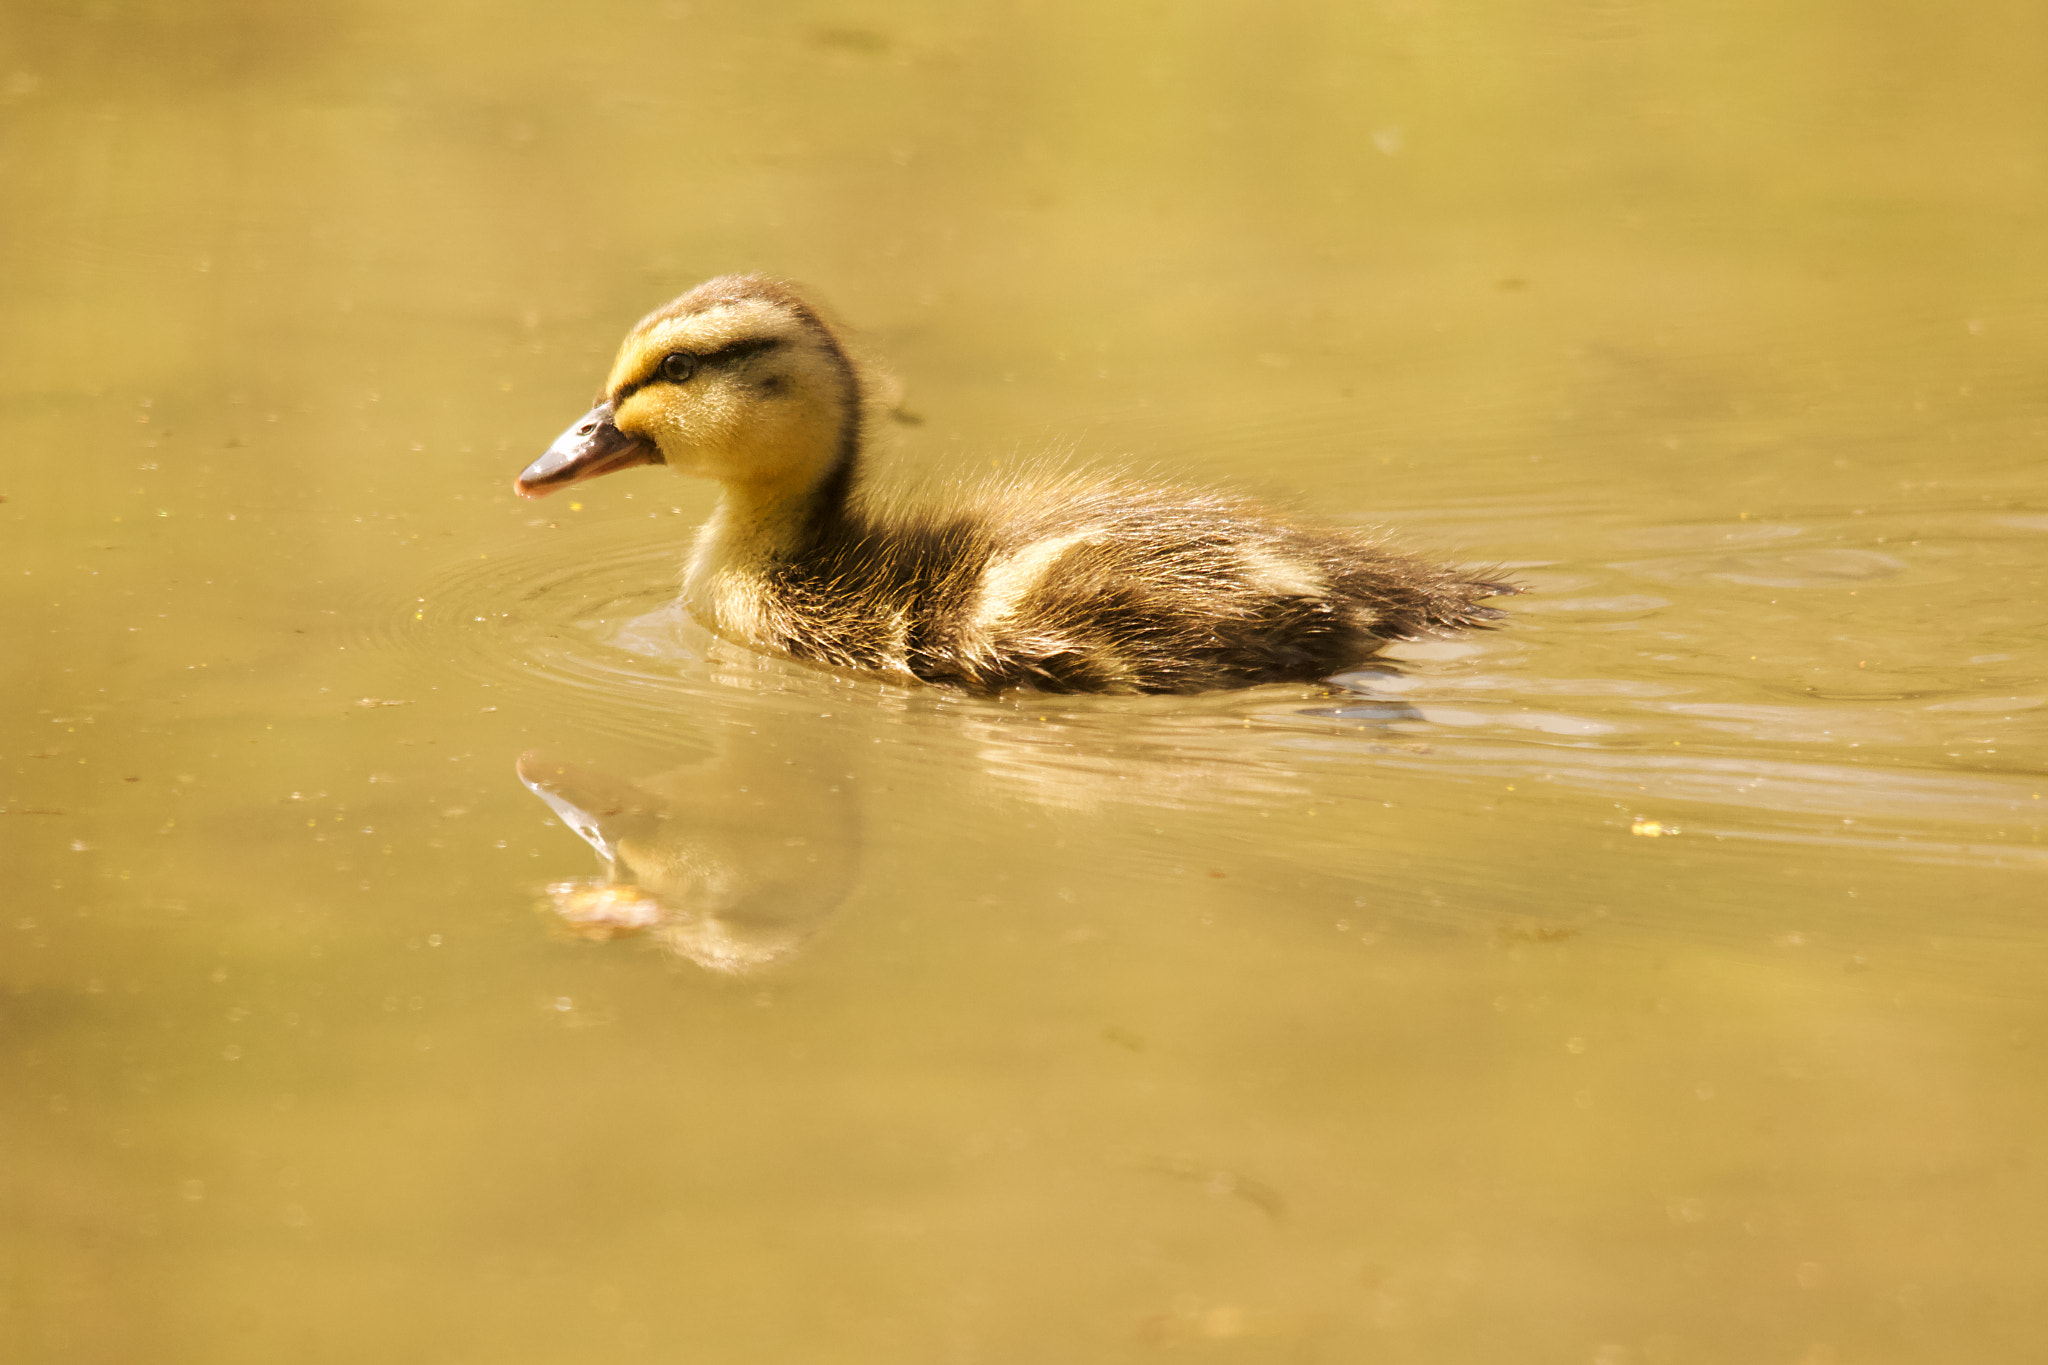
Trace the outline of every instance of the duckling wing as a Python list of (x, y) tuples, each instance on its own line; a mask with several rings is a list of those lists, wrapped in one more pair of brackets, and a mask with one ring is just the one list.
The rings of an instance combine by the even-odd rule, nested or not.
[(1054, 691), (1192, 692), (1279, 682), (1315, 681), (1351, 666), (1393, 640), (1476, 622), (1490, 610), (1476, 605), (1499, 586), (1380, 549), (1360, 533), (1298, 524), (1252, 502), (1222, 494), (1112, 486), (1061, 507), (1066, 514), (989, 558), (960, 636), (961, 655), (982, 662), (977, 691), (1019, 686)]
[(848, 520), (775, 576), (779, 645), (789, 653), (829, 666), (894, 673), (990, 696), (1012, 688), (1056, 692), (1189, 692), (1321, 679), (1354, 664), (1392, 640), (1477, 621), (1489, 610), (1475, 604), (1497, 587), (1381, 550), (1356, 532), (1300, 525), (1247, 500), (1223, 494), (1110, 483), (1057, 483), (1041, 488), (1007, 487), (959, 509), (896, 520)]

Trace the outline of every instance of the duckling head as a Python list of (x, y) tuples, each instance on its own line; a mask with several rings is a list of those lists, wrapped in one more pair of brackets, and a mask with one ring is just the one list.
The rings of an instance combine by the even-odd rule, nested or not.
[(625, 338), (596, 405), (518, 476), (514, 489), (523, 496), (537, 497), (585, 479), (640, 464), (658, 464), (717, 480), (731, 490), (777, 499), (806, 494), (835, 474), (849, 477), (861, 443), (862, 387), (858, 373), (834, 329), (786, 283), (760, 276), (734, 274), (709, 281), (642, 319)]

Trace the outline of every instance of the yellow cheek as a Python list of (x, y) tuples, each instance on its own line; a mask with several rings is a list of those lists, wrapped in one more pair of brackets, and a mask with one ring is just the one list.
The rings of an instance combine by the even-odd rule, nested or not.
[(618, 407), (614, 419), (622, 432), (650, 440), (661, 450), (665, 462), (673, 469), (702, 473), (718, 463), (727, 444), (732, 415), (714, 392), (688, 387), (656, 384), (635, 392)]
[(639, 390), (627, 398), (614, 412), (614, 422), (623, 433), (652, 440), (666, 451), (680, 432), (686, 429), (667, 389), (650, 387)]

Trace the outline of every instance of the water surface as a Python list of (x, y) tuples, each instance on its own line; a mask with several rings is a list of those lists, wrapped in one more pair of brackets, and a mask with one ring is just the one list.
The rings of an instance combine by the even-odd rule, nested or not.
[[(0, 961), (0, 1354), (18, 1361), (891, 1361), (1929, 1362), (2030, 1360), (2043, 1333), (2044, 737), (2048, 737), (2048, 152), (2038, 114), (2043, 26), (2028, 13), (1563, 3), (1471, 15), (1428, 4), (1235, 6), (497, 7), (336, 2), (291, 10), (23, 4), (0, 20), (1, 495), (0, 832), (10, 886)], [(585, 405), (626, 325), (701, 277), (758, 267), (815, 285), (906, 383), (888, 466), (948, 478), (1033, 459), (1126, 465), (1245, 489), (1526, 581), (1505, 629), (1407, 646), (1333, 685), (1178, 699), (968, 699), (821, 674), (712, 643), (671, 604), (681, 550), (710, 490), (650, 469), (521, 504), (509, 478)]]

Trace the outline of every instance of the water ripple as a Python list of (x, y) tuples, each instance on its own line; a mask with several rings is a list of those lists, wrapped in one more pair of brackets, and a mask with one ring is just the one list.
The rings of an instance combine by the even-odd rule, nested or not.
[[(683, 545), (666, 517), (531, 532), (429, 574), (403, 609), (382, 612), (372, 644), (410, 660), (422, 674), (464, 676), (573, 728), (672, 749), (683, 732), (700, 745), (726, 726), (844, 746), (868, 791), (952, 789), (1059, 810), (1141, 807), (1237, 821), (1229, 812), (1372, 793), (1392, 772), (1460, 783), (1493, 776), (1634, 803), (1714, 807), (1724, 828), (1799, 839), (1801, 820), (1888, 821), (1905, 844), (1916, 812), (1945, 857), (1986, 845), (1973, 826), (2034, 826), (2043, 808), (2019, 730), (2043, 703), (2016, 651), (1967, 655), (1976, 678), (1947, 667), (1925, 678), (1864, 642), (1855, 616), (1838, 614), (1826, 635), (1798, 615), (1761, 619), (1739, 614), (1709, 581), (1780, 574), (1811, 588), (1867, 584), (1921, 571), (1905, 557), (1859, 545), (1785, 547), (1784, 528), (1675, 528), (1669, 543), (1691, 541), (1693, 551), (1659, 560), (1559, 565), (1543, 590), (1517, 601), (1511, 630), (1405, 645), (1333, 687), (1281, 687), (1187, 698), (1014, 696), (990, 701), (824, 673), (724, 643), (698, 627), (674, 600)], [(973, 823), (967, 804), (943, 802), (924, 816), (934, 837)], [(1670, 597), (1628, 592), (1630, 577), (1672, 582)]]

